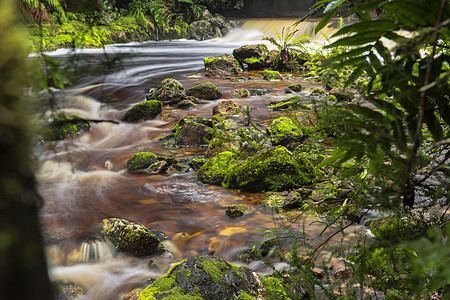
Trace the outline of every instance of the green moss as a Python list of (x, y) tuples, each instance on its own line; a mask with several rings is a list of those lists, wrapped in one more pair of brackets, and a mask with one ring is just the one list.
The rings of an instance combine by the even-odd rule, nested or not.
[(150, 152), (140, 152), (135, 154), (127, 161), (126, 166), (127, 170), (133, 171), (141, 169), (145, 169), (147, 168), (152, 164), (156, 162), (158, 158), (158, 156)]
[(197, 172), (198, 179), (203, 183), (219, 185), (230, 180), (230, 175), (237, 166), (238, 158), (236, 154), (229, 151), (225, 151), (208, 160)]
[(244, 291), (242, 289), (240, 292), (239, 298), (238, 296), (237, 300), (257, 300), (257, 298), (249, 295)]
[(299, 84), (293, 84), (288, 86), (289, 88), (290, 89), (295, 92), (299, 92), (301, 91), (303, 87), (302, 84), (298, 83)]
[(266, 80), (272, 81), (275, 80), (282, 80), (282, 78), (281, 74), (277, 71), (264, 70), (262, 73), (263, 78)]
[(55, 117), (53, 121), (50, 125), (53, 135), (50, 139), (56, 139), (60, 140), (67, 139), (71, 139), (79, 137), (83, 132), (89, 132), (90, 128), (90, 124), (85, 120), (75, 115), (67, 116)]
[(269, 128), (270, 135), (274, 143), (287, 143), (289, 140), (301, 138), (303, 135), (302, 129), (289, 118), (283, 116), (279, 118), (274, 120), (273, 120)]
[(277, 278), (261, 276), (261, 280), (262, 284), (266, 287), (267, 291), (266, 291), (264, 299), (267, 300), (289, 299), (281, 283)]
[(284, 147), (277, 147), (277, 148), (269, 150), (262, 154), (250, 158), (243, 164), (236, 168), (234, 174), (239, 186), (246, 189), (254, 191), (285, 190), (292, 188), (310, 185), (313, 181), (315, 177), (314, 168), (305, 156), (293, 156), (291, 152)]
[(191, 96), (202, 99), (211, 100), (219, 99), (223, 96), (221, 92), (215, 85), (210, 82), (205, 82), (200, 84), (199, 84), (191, 88), (186, 91), (186, 95)]
[(201, 262), (203, 270), (212, 278), (215, 283), (217, 283), (223, 280), (224, 279), (222, 273), (219, 268), (220, 267), (217, 266), (221, 264), (219, 262), (213, 263), (210, 261), (204, 258), (201, 258)]
[(154, 118), (162, 112), (162, 102), (157, 100), (150, 100), (143, 102), (139, 103), (134, 106), (126, 112), (121, 121), (130, 122), (137, 122), (145, 120), (149, 120)]

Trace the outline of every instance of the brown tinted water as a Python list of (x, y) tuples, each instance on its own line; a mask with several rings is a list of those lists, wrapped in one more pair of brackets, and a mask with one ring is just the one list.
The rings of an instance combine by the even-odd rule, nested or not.
[[(125, 162), (136, 152), (149, 151), (159, 155), (173, 155), (179, 159), (204, 155), (206, 148), (183, 148), (172, 150), (164, 149), (159, 138), (169, 134), (176, 122), (185, 116), (212, 117), (212, 107), (224, 99), (230, 99), (233, 90), (239, 88), (267, 91), (264, 95), (253, 95), (247, 98), (233, 99), (238, 105), (251, 107), (254, 120), (263, 130), (281, 112), (269, 111), (265, 104), (271, 101), (285, 99), (293, 95), (285, 93), (286, 85), (301, 82), (307, 91), (298, 93), (307, 105), (310, 101), (308, 89), (318, 87), (318, 83), (301, 78), (300, 74), (292, 74), (292, 79), (274, 82), (262, 81), (260, 72), (243, 72), (244, 82), (232, 82), (226, 79), (192, 78), (188, 74), (202, 71), (202, 58), (225, 53), (231, 53), (232, 49), (253, 41), (228, 43), (221, 41), (212, 42), (175, 41), (171, 42), (155, 42), (133, 45), (121, 45), (101, 50), (87, 50), (79, 54), (88, 62), (100, 65), (100, 58), (120, 52), (134, 55), (125, 59), (122, 66), (104, 74), (98, 68), (75, 79), (75, 85), (58, 97), (58, 107), (65, 112), (75, 113), (88, 119), (105, 119), (118, 121), (133, 104), (143, 100), (148, 89), (155, 87), (165, 77), (177, 78), (187, 88), (209, 80), (223, 92), (223, 98), (215, 101), (201, 101), (197, 107), (189, 110), (166, 107), (156, 119), (135, 124), (119, 123), (92, 123), (90, 133), (76, 140), (48, 144), (40, 150), (40, 170), (38, 174), (41, 195), (45, 199), (41, 214), (47, 245), (52, 277), (77, 282), (89, 291), (84, 299), (119, 299), (133, 287), (142, 285), (148, 277), (158, 275), (147, 268), (148, 259), (139, 259), (105, 250), (109, 245), (99, 246), (96, 240), (101, 238), (96, 228), (103, 218), (114, 217), (135, 221), (166, 234), (174, 247), (173, 256), (154, 258), (162, 273), (170, 263), (187, 257), (210, 254), (241, 264), (238, 254), (265, 239), (266, 231), (276, 227), (283, 236), (291, 235), (283, 226), (285, 218), (259, 205), (266, 195), (201, 184), (194, 171), (185, 174), (161, 175), (131, 174), (124, 170)], [(316, 217), (305, 215), (289, 227), (300, 237), (302, 253), (325, 240), (337, 228), (333, 226), (320, 236), (326, 224)], [(234, 220), (225, 214), (228, 204), (248, 204), (254, 211)], [(361, 231), (361, 226), (352, 226), (346, 236), (336, 235), (330, 245), (353, 244)], [(97, 261), (93, 261), (84, 255), (82, 250), (95, 245)], [(68, 63), (72, 54), (65, 52), (55, 52), (54, 57)], [(259, 265), (252, 265), (255, 270), (265, 272)], [(107, 169), (104, 163), (109, 160), (113, 168)]]

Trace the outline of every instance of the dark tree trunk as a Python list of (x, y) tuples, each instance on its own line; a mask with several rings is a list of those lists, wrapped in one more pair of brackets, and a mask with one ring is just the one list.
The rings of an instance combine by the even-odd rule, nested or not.
[(26, 81), (24, 77), (27, 72), (25, 61), (25, 38), (16, 18), (18, 13), (14, 12), (15, 3), (11, 0), (0, 0), (0, 18), (1, 22), (0, 31), (0, 299), (54, 299), (48, 276), (38, 218), (38, 208), (39, 198), (37, 194), (33, 172), (31, 156), (30, 137), (31, 128), (28, 122), (27, 110), (28, 106), (21, 92), (24, 88)]

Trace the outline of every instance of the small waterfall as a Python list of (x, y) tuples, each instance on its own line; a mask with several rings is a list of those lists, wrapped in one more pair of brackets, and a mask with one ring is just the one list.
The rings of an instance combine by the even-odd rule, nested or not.
[(337, 30), (336, 26), (332, 23), (322, 29), (319, 33), (315, 34), (314, 30), (319, 21), (306, 21), (302, 22), (295, 26), (292, 25), (298, 21), (297, 19), (252, 19), (243, 21), (241, 28), (243, 30), (256, 30), (262, 33), (263, 37), (272, 37), (277, 39), (277, 35), (272, 26), (281, 34), (284, 27), (285, 31), (289, 28), (290, 32), (297, 30), (297, 31), (293, 38), (294, 39), (299, 36), (306, 35), (311, 37), (312, 41), (317, 42), (323, 42), (331, 37)]
[(113, 257), (115, 253), (114, 247), (107, 241), (102, 240), (98, 238), (88, 238), (82, 243), (80, 251), (81, 257), (81, 262), (101, 262)]

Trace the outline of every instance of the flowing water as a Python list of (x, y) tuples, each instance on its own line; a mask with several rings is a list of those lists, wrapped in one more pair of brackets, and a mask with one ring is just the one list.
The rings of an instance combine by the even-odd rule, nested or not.
[[(174, 246), (173, 257), (154, 258), (162, 273), (169, 264), (184, 258), (199, 255), (212, 254), (237, 263), (237, 254), (262, 240), (268, 229), (281, 225), (279, 216), (259, 205), (265, 196), (260, 193), (248, 193), (238, 190), (205, 185), (197, 181), (195, 172), (175, 175), (142, 175), (130, 174), (124, 170), (125, 163), (135, 152), (148, 151), (161, 155), (173, 155), (178, 158), (195, 157), (204, 154), (205, 148), (182, 148), (175, 150), (165, 150), (157, 139), (168, 134), (177, 121), (187, 115), (211, 117), (213, 106), (225, 99), (229, 99), (233, 89), (244, 87), (253, 90), (263, 89), (269, 93), (234, 100), (239, 104), (252, 106), (252, 115), (261, 126), (267, 126), (279, 113), (267, 110), (264, 104), (273, 100), (286, 98), (284, 88), (291, 83), (300, 82), (306, 86), (315, 87), (314, 83), (295, 76), (290, 81), (274, 82), (263, 82), (259, 80), (248, 80), (234, 83), (229, 80), (191, 77), (191, 73), (203, 72), (203, 58), (230, 52), (241, 45), (261, 42), (263, 34), (248, 24), (247, 30), (236, 30), (223, 39), (207, 41), (165, 41), (109, 46), (104, 49), (61, 50), (48, 54), (61, 61), (66, 70), (77, 70), (71, 77), (73, 85), (64, 91), (56, 91), (56, 110), (90, 119), (118, 121), (132, 105), (143, 100), (148, 90), (155, 87), (164, 78), (171, 77), (180, 80), (186, 89), (200, 82), (210, 81), (223, 91), (223, 100), (203, 101), (195, 108), (188, 110), (166, 107), (156, 119), (136, 124), (104, 122), (91, 124), (91, 132), (77, 140), (62, 141), (39, 148), (40, 168), (38, 174), (40, 192), (44, 199), (41, 218), (46, 239), (51, 278), (76, 282), (88, 291), (82, 299), (120, 299), (134, 287), (144, 286), (147, 279), (159, 275), (147, 267), (148, 260), (115, 253), (114, 248), (97, 233), (97, 226), (103, 218), (113, 217), (136, 221), (150, 228), (162, 231), (168, 236)], [(318, 244), (327, 237), (318, 235), (324, 228), (324, 223), (314, 217), (306, 217), (292, 228), (309, 243)], [(246, 204), (253, 208), (253, 213), (232, 220), (224, 213), (228, 204)], [(258, 72), (244, 73), (244, 77), (261, 76)], [(264, 272), (259, 264), (252, 264), (254, 270)], [(49, 114), (49, 109), (41, 108), (41, 112)], [(352, 240), (355, 235), (347, 235), (345, 239)], [(354, 232), (360, 227), (351, 227)]]

